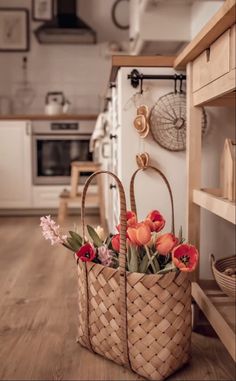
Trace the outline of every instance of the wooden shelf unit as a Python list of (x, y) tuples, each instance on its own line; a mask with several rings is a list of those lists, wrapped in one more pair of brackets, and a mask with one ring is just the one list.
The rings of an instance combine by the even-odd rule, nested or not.
[(192, 295), (198, 305), (204, 313), (207, 318), (232, 357), (236, 362), (236, 334), (235, 336), (236, 328), (236, 317), (235, 302), (230, 298), (224, 294), (217, 286), (215, 282), (203, 281), (199, 283), (192, 281)]
[(201, 207), (230, 222), (236, 225), (236, 204), (225, 199), (219, 194), (221, 193), (219, 189), (205, 189), (199, 190), (193, 189), (193, 202), (197, 205)]
[[(175, 68), (183, 68), (186, 64), (187, 78), (187, 155), (186, 159), (187, 163), (187, 238), (189, 242), (199, 248), (200, 244), (200, 216), (202, 207), (235, 225), (235, 204), (221, 197), (218, 189), (202, 189), (201, 176), (202, 139), (201, 132), (201, 110), (200, 105), (216, 106), (229, 106), (235, 103), (235, 92), (236, 88), (235, 73), (235, 9), (236, 11), (235, 0), (226, 0), (222, 6), (216, 14), (175, 60)], [(199, 273), (195, 273), (192, 288), (192, 296), (215, 330), (231, 356), (236, 362), (235, 343), (235, 326), (234, 321), (235, 301), (231, 300), (220, 291), (213, 290), (199, 280)]]

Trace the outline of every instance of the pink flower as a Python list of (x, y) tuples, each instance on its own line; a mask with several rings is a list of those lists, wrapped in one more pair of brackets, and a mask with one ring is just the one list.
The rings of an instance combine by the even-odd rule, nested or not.
[(101, 262), (104, 266), (110, 266), (112, 262), (113, 253), (111, 249), (110, 251), (106, 246), (102, 246), (98, 248), (98, 257)]
[(92, 261), (96, 256), (96, 254), (94, 248), (90, 243), (87, 243), (81, 247), (76, 253), (76, 256), (81, 260), (84, 262)]
[(65, 242), (68, 236), (64, 235), (60, 236), (60, 226), (55, 224), (57, 223), (52, 219), (50, 215), (48, 216), (39, 218), (41, 222), (40, 225), (42, 228), (42, 233), (45, 239), (51, 241), (51, 245), (60, 244), (66, 243)]

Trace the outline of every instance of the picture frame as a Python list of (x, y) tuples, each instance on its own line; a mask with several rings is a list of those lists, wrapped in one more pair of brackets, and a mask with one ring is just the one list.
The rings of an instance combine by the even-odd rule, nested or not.
[(34, 21), (49, 21), (53, 18), (54, 12), (54, 0), (32, 0), (32, 17)]
[(22, 52), (29, 51), (30, 44), (29, 29), (29, 11), (24, 8), (0, 8), (0, 52)]

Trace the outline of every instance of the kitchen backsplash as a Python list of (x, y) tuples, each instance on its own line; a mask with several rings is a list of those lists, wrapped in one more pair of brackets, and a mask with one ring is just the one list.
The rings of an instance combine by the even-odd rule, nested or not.
[[(32, 102), (29, 106), (28, 112), (44, 112), (45, 96), (48, 91), (63, 91), (66, 97), (71, 103), (71, 112), (86, 111), (93, 112), (97, 112), (101, 107), (110, 67), (110, 62), (105, 55), (105, 47), (101, 45), (90, 47), (55, 46), (51, 47), (47, 46), (37, 46), (32, 40), (33, 45), (30, 53), (26, 54), (13, 53), (9, 54), (1, 54), (0, 59), (0, 68), (4, 67), (4, 70), (0, 70), (0, 96), (6, 96), (11, 98), (12, 113), (19, 113), (20, 103), (17, 96), (22, 85), (22, 62), (23, 56), (28, 56), (28, 75), (29, 85), (32, 90)], [(93, 64), (96, 60), (96, 66)]]
[(0, 0), (0, 7), (21, 7), (29, 9), (30, 13), (30, 30), (31, 34), (30, 51), (26, 53), (0, 53), (0, 97), (11, 97), (12, 112), (18, 112), (21, 107), (16, 95), (22, 80), (22, 59), (25, 54), (28, 58), (28, 77), (35, 96), (32, 98), (32, 102), (28, 108), (28, 112), (44, 112), (45, 94), (50, 91), (63, 91), (65, 95), (71, 103), (71, 111), (80, 112), (98, 112), (101, 108), (109, 77), (109, 73), (111, 65), (111, 61), (110, 57), (107, 53), (108, 49), (108, 43), (104, 42), (106, 38), (115, 40), (116, 41), (128, 39), (128, 31), (122, 31), (115, 27), (112, 23), (110, 15), (112, 1), (108, 0), (99, 0), (99, 5), (97, 0), (90, 0), (88, 7), (87, 0), (79, 1), (80, 14), (96, 29), (99, 44), (89, 46), (77, 45), (41, 45), (37, 42), (33, 32), (40, 23), (32, 21), (31, 12), (32, 1), (28, 0)]

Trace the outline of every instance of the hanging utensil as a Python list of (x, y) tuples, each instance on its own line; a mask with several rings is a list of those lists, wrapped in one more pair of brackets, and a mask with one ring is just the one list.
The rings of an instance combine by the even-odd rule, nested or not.
[(22, 62), (22, 80), (19, 85), (19, 86), (16, 91), (14, 97), (14, 102), (16, 110), (17, 111), (22, 113), (27, 112), (28, 112), (29, 107), (32, 103), (35, 97), (35, 91), (32, 87), (28, 79), (28, 61), (26, 56), (24, 56)]
[(145, 138), (148, 134), (150, 130), (150, 128), (148, 120), (149, 109), (148, 108), (146, 105), (142, 105), (137, 108), (137, 115), (134, 120), (134, 126), (137, 132), (139, 133), (140, 137)]
[[(178, 92), (177, 87), (177, 79), (175, 79), (174, 91), (159, 98), (159, 99), (153, 107), (150, 112), (149, 120), (151, 132), (155, 141), (164, 148), (171, 151), (184, 151), (186, 148), (186, 95), (182, 88), (182, 82), (180, 79), (180, 87)], [(203, 134), (205, 133), (207, 125), (207, 117), (204, 109), (202, 107), (202, 120), (201, 125)]]

